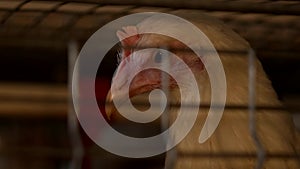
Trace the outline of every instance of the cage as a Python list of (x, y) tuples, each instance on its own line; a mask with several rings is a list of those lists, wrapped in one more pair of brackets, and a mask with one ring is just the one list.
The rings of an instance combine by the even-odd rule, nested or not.
[[(0, 46), (2, 53), (0, 70), (0, 164), (1, 168), (86, 168), (173, 168), (178, 159), (195, 159), (200, 161), (204, 159), (220, 160), (238, 160), (255, 161), (253, 168), (263, 168), (265, 164), (271, 161), (285, 160), (287, 164), (300, 162), (300, 139), (299, 78), (300, 71), (298, 58), (300, 39), (299, 33), (300, 25), (300, 2), (293, 0), (258, 0), (254, 1), (242, 0), (185, 1), (155, 0), (131, 0), (127, 1), (107, 0), (42, 1), (28, 0), (12, 1), (0, 0)], [(124, 16), (141, 12), (184, 13), (201, 13), (218, 19), (248, 41), (252, 49), (246, 51), (228, 50), (218, 52), (237, 54), (243, 53), (249, 57), (248, 71), (249, 75), (249, 86), (248, 104), (240, 104), (226, 105), (226, 109), (234, 110), (243, 110), (249, 118), (249, 131), (256, 146), (256, 152), (217, 151), (207, 152), (195, 151), (183, 152), (172, 150), (150, 158), (133, 158), (121, 157), (108, 152), (96, 145), (86, 134), (79, 124), (74, 108), (72, 96), (72, 83), (76, 75), (73, 71), (76, 59), (85, 42), (100, 28), (111, 21)], [(256, 131), (257, 117), (260, 111), (267, 111), (275, 114), (279, 111), (289, 112), (293, 122), (294, 131), (293, 138), (299, 142), (293, 145), (294, 153), (278, 152), (265, 152)], [(96, 97), (100, 108), (105, 109), (106, 98), (117, 63), (120, 47), (120, 43), (111, 48), (98, 69), (97, 78), (94, 82), (96, 89)], [(255, 104), (255, 94), (260, 95), (255, 87), (254, 57), (258, 58), (271, 82), (282, 105)], [(140, 137), (147, 137), (159, 133), (163, 127), (159, 119), (148, 125), (135, 124), (134, 129), (126, 122), (120, 122), (114, 126), (116, 130), (121, 130), (126, 134), (136, 134)], [(274, 124), (274, 127), (283, 126), (285, 124)], [(79, 90), (83, 96), (85, 87)], [(122, 139), (116, 142), (122, 143)], [(179, 105), (170, 105), (175, 107)]]

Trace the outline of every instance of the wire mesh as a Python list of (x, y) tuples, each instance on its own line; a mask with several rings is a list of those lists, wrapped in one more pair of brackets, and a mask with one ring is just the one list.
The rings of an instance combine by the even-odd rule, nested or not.
[[(295, 40), (295, 43), (284, 45), (280, 38), (287, 39), (293, 39), (299, 37), (300, 2), (296, 1), (238, 1), (196, 1), (184, 2), (178, 1), (170, 2), (153, 1), (149, 2), (143, 1), (118, 2), (105, 0), (100, 2), (91, 0), (89, 1), (53, 1), (47, 3), (35, 4), (39, 1), (26, 0), (28, 1), (18, 1), (13, 5), (8, 5), (9, 1), (0, 1), (0, 40), (3, 44), (8, 39), (18, 39), (20, 36), (26, 39), (43, 39), (51, 41), (64, 39), (66, 43), (71, 37), (80, 40), (84, 40), (92, 34), (97, 29), (109, 21), (115, 18), (140, 11), (147, 11), (155, 9), (162, 12), (168, 12), (182, 9), (191, 10), (199, 10), (217, 17), (225, 22), (229, 24), (243, 36), (251, 42), (256, 42), (254, 48), (258, 52), (264, 52), (264, 55), (271, 56), (275, 54), (281, 57), (286, 54), (286, 57), (297, 57), (299, 42), (299, 38)], [(250, 154), (223, 152), (213, 154), (205, 152), (185, 153), (184, 156), (180, 153), (176, 155), (183, 158), (190, 157), (199, 158), (203, 157), (218, 158), (257, 158), (257, 169), (262, 167), (265, 159), (272, 158), (295, 159), (299, 159), (299, 155), (279, 153), (266, 154), (256, 135), (256, 127), (255, 114), (260, 112), (259, 110), (285, 110), (285, 107), (277, 107), (265, 105), (255, 105), (255, 85), (254, 51), (249, 51), (249, 105), (226, 105), (226, 109), (248, 109), (250, 119), (249, 126), (252, 136), (256, 143), (257, 149), (257, 154)], [(70, 116), (69, 120), (71, 135), (74, 139), (73, 147), (74, 157), (79, 155), (78, 164), (80, 162), (83, 151), (80, 141), (78, 129), (74, 122), (75, 118)], [(289, 26), (289, 30), (282, 36), (274, 37), (272, 33), (266, 34), (266, 32), (273, 32)], [(248, 52), (246, 51), (218, 51), (238, 54)], [(28, 18), (21, 18), (17, 14), (26, 14), (35, 13), (32, 16), (28, 15)], [(52, 25), (48, 23), (51, 19), (51, 15), (56, 15)], [(86, 28), (84, 25), (87, 23), (94, 22), (93, 26)], [(267, 36), (263, 42), (259, 43), (260, 39), (263, 35)], [(171, 103), (170, 107), (189, 106), (193, 105), (172, 105)], [(209, 108), (211, 105), (201, 105), (202, 108)], [(265, 45), (269, 42), (272, 44), (272, 48)], [(32, 22), (21, 23), (32, 18)], [(249, 31), (244, 31), (247, 26), (250, 26)], [(63, 19), (60, 24), (57, 20)], [(6, 96), (1, 100), (7, 100)], [(256, 36), (254, 32), (259, 32)], [(63, 16), (58, 19), (57, 16)]]

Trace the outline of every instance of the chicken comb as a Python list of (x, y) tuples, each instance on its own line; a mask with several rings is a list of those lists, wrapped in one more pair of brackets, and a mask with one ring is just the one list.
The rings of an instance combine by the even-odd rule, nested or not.
[(131, 54), (132, 50), (129, 48), (135, 47), (137, 44), (140, 38), (140, 34), (139, 36), (137, 28), (136, 26), (125, 26), (127, 27), (122, 27), (122, 30), (118, 30), (116, 33), (117, 36), (121, 42), (122, 46), (123, 46), (122, 55), (122, 59), (126, 58), (127, 57)]

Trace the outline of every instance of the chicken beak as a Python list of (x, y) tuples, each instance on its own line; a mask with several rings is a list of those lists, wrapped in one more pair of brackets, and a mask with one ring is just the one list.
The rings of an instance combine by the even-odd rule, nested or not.
[[(112, 95), (110, 90), (107, 95), (106, 100), (105, 109), (107, 117), (110, 121), (111, 120), (115, 119), (116, 120), (124, 119), (123, 118), (118, 111), (113, 101), (114, 100), (118, 100), (119, 103), (121, 103), (120, 107), (121, 106), (126, 106), (127, 100), (125, 100), (129, 98), (122, 95)], [(147, 92), (130, 97), (130, 100), (131, 104), (139, 110), (142, 111), (146, 111), (150, 106), (149, 100), (149, 95), (150, 91), (148, 92)], [(112, 116), (114, 118), (112, 119)]]
[(111, 94), (111, 90), (109, 90), (108, 95), (107, 93), (105, 108), (106, 115), (109, 120), (111, 120), (111, 115), (117, 111), (113, 103), (113, 99)]
[[(126, 100), (124, 99), (129, 99), (122, 95), (113, 95), (111, 94), (111, 90), (109, 90), (108, 95), (107, 93), (105, 108), (106, 114), (108, 119), (111, 120), (111, 118), (114, 114), (115, 115), (119, 114), (117, 108), (116, 108), (114, 103), (113, 100), (118, 100), (119, 103), (123, 103), (124, 104)], [(122, 106), (122, 105), (123, 104), (119, 105)]]

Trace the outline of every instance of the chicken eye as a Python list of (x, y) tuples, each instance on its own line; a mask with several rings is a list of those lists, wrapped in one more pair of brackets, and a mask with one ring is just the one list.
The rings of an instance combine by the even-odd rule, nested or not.
[(161, 63), (162, 59), (162, 55), (163, 55), (161, 51), (160, 51), (158, 52), (157, 52), (154, 59), (156, 63)]

